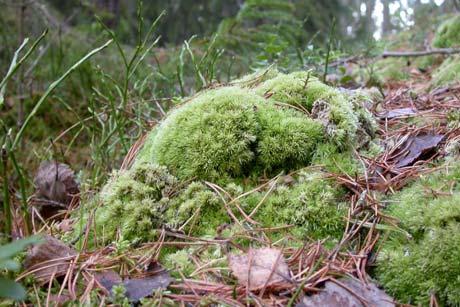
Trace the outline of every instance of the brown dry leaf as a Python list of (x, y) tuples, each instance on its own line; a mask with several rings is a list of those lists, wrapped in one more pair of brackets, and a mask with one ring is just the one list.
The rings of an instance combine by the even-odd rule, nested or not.
[(62, 295), (51, 294), (49, 298), (49, 300), (52, 304), (50, 305), (55, 306), (63, 306), (67, 305), (68, 302), (72, 301), (72, 299), (70, 295), (68, 294), (60, 294)]
[(24, 264), (25, 270), (34, 271), (33, 275), (42, 283), (48, 282), (53, 275), (57, 277), (65, 275), (69, 267), (72, 256), (77, 255), (76, 251), (66, 245), (61, 241), (51, 236), (48, 235), (44, 237), (44, 242), (36, 245), (28, 251)]
[(377, 116), (383, 119), (391, 119), (395, 118), (406, 117), (411, 116), (416, 114), (416, 111), (412, 108), (401, 108), (397, 109), (394, 109), (386, 111), (380, 114)]
[(250, 249), (247, 255), (234, 255), (230, 254), (228, 257), (230, 267), (233, 273), (237, 278), (240, 285), (249, 286), (249, 290), (255, 290), (270, 286), (280, 282), (290, 282), (290, 272), (282, 254), (281, 250), (270, 248), (262, 248), (258, 249)]
[(43, 218), (47, 219), (57, 214), (59, 210), (68, 208), (74, 196), (79, 194), (79, 189), (78, 184), (75, 179), (75, 175), (72, 169), (68, 165), (56, 162), (57, 161), (48, 161), (41, 164), (37, 173), (34, 179), (34, 184), (36, 188), (36, 191), (32, 200), (32, 204), (39, 208), (40, 213)]
[(171, 278), (169, 274), (166, 270), (162, 270), (154, 275), (141, 278), (126, 279), (123, 283), (125, 287), (126, 291), (126, 295), (131, 302), (137, 302), (141, 299), (148, 296), (152, 295), (153, 292), (158, 289), (164, 289), (168, 287), (171, 282)]
[(94, 274), (94, 277), (99, 284), (110, 293), (113, 286), (117, 285), (122, 283), (122, 279), (119, 274), (112, 270), (108, 270), (110, 271), (105, 271), (99, 272)]
[(372, 283), (366, 285), (356, 279), (347, 278), (338, 280), (338, 283), (331, 281), (326, 282), (323, 290), (317, 294), (303, 297), (296, 307), (314, 307), (318, 306), (333, 307), (363, 307), (367, 306), (386, 307), (392, 307), (396, 306), (393, 299), (382, 290)]
[(114, 271), (106, 271), (95, 274), (94, 276), (98, 283), (110, 293), (113, 286), (123, 284), (126, 290), (126, 297), (132, 302), (136, 302), (145, 297), (152, 295), (155, 290), (167, 288), (171, 282), (171, 278), (168, 272), (159, 266), (157, 266), (151, 275), (139, 278), (126, 279), (123, 281), (119, 275)]
[(405, 167), (411, 165), (421, 158), (425, 154), (437, 147), (444, 137), (444, 135), (436, 134), (423, 134), (415, 136), (411, 136), (402, 146), (401, 152), (406, 152), (398, 156), (395, 162), (396, 167), (400, 168)]
[(79, 194), (79, 188), (75, 178), (74, 172), (68, 165), (54, 161), (42, 162), (34, 179), (34, 183), (36, 187), (36, 195), (38, 198), (42, 198), (67, 205), (71, 202), (73, 195)]

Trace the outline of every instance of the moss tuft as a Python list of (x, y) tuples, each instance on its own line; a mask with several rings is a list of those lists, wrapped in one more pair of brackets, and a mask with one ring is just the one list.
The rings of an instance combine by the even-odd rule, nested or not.
[(168, 208), (165, 214), (165, 222), (168, 227), (184, 231), (189, 234), (200, 235), (215, 235), (217, 228), (221, 225), (230, 221), (222, 203), (215, 193), (206, 188), (202, 183), (197, 182), (193, 182), (176, 197), (172, 199)]
[(266, 197), (266, 191), (249, 195), (244, 201), (243, 206), (249, 213), (261, 203), (254, 216), (254, 219), (265, 227), (273, 227), (291, 225), (295, 227), (289, 232), (300, 239), (312, 238), (313, 239), (320, 239), (328, 237), (338, 239), (342, 236), (345, 224), (346, 208), (346, 204), (339, 202), (343, 194), (343, 190), (341, 189), (319, 172), (307, 173), (305, 172), (296, 178), (297, 182), (290, 186), (281, 184), (275, 188), (273, 192)]
[(460, 82), (460, 56), (455, 56), (447, 59), (434, 71), (432, 75), (432, 79), (431, 83), (432, 87), (442, 87), (451, 85), (455, 83)]
[(318, 145), (325, 141), (323, 133), (323, 126), (319, 122), (307, 117), (303, 113), (287, 108), (276, 107), (275, 105), (267, 104), (260, 105), (257, 111), (257, 118), (260, 128), (256, 150), (257, 159), (256, 163), (262, 167), (262, 170), (266, 170), (270, 171), (280, 169), (295, 169), (309, 164), (312, 156)]
[[(367, 143), (372, 137), (375, 126), (370, 114), (361, 102), (365, 95), (348, 95), (324, 84), (307, 72), (292, 73), (288, 75), (269, 71), (254, 78), (266, 80), (252, 89), (233, 86), (223, 87), (209, 90), (195, 97), (170, 113), (166, 118), (149, 136), (137, 159), (139, 161), (148, 161), (167, 166), (169, 170), (181, 180), (194, 178), (213, 181), (225, 182), (250, 175), (255, 175), (267, 172), (272, 175), (281, 170), (289, 170), (309, 165), (319, 144), (330, 143), (342, 148), (347, 147), (349, 142), (358, 139)], [(242, 86), (248, 85), (245, 80)]]
[(97, 209), (96, 214), (96, 225), (99, 237), (109, 240), (114, 240), (118, 233), (123, 240), (138, 241), (145, 241), (156, 238), (156, 231), (163, 221), (162, 214), (168, 206), (169, 201), (168, 196), (177, 184), (176, 178), (169, 174), (166, 168), (157, 165), (145, 163), (141, 163), (127, 171), (114, 172), (111, 178), (102, 191), (100, 195), (102, 206)]
[(243, 175), (245, 168), (249, 166), (255, 157), (252, 149), (257, 139), (256, 135), (258, 128), (254, 109), (258, 104), (263, 103), (262, 99), (248, 91), (235, 87), (225, 87), (215, 90), (210, 90), (199, 95), (187, 103), (173, 111), (158, 128), (153, 145), (153, 156), (150, 160), (166, 166), (176, 175), (182, 179), (195, 177), (210, 179), (217, 179), (224, 176), (237, 177)]
[(382, 250), (378, 258), (376, 274), (378, 278), (388, 292), (404, 303), (428, 305), (430, 300), (430, 295), (434, 293), (442, 305), (460, 305), (460, 297), (458, 291), (460, 284), (460, 264), (458, 260), (460, 256), (460, 190), (457, 184), (460, 173), (460, 164), (447, 166), (444, 170), (420, 179), (418, 182), (398, 193), (391, 198), (392, 204), (386, 212), (400, 220), (400, 226), (405, 234), (398, 232), (392, 232), (388, 241), (384, 243)]
[(214, 235), (218, 226), (229, 221), (218, 197), (202, 183), (194, 182), (184, 186), (163, 167), (150, 163), (140, 163), (128, 171), (115, 172), (101, 193), (100, 197), (102, 204), (96, 211), (96, 224), (98, 236), (105, 241), (127, 240), (133, 243), (144, 242), (155, 239), (158, 230), (166, 226), (172, 229), (188, 232), (193, 232), (194, 235)]
[(458, 260), (460, 256), (460, 224), (454, 223), (442, 228), (434, 228), (416, 243), (408, 241), (401, 247), (401, 242), (391, 244), (387, 243), (387, 248), (382, 251), (379, 258), (379, 265), (377, 269), (377, 274), (380, 282), (384, 285), (386, 290), (402, 302), (417, 305), (429, 306), (431, 294), (435, 294), (441, 306), (458, 306), (460, 302), (460, 278), (460, 266)]
[(448, 19), (441, 23), (436, 32), (433, 42), (433, 46), (439, 48), (448, 48), (453, 47), (460, 46), (460, 15), (456, 15)]
[[(261, 177), (273, 176), (279, 173), (299, 169), (310, 165), (312, 161), (336, 172), (346, 171), (354, 174), (360, 172), (361, 166), (353, 157), (349, 142), (360, 140), (358, 147), (367, 146), (375, 130), (375, 123), (367, 109), (371, 103), (370, 99), (365, 93), (340, 91), (322, 83), (307, 72), (299, 72), (286, 75), (269, 69), (266, 74), (260, 73), (243, 80), (239, 86), (232, 85), (208, 90), (198, 94), (169, 113), (165, 120), (149, 134), (131, 169), (114, 173), (109, 182), (100, 194), (101, 205), (96, 209), (96, 230), (100, 239), (116, 241), (143, 242), (155, 239), (158, 230), (165, 227), (195, 236), (216, 236), (221, 226), (233, 223), (223, 203), (230, 199), (223, 199), (201, 181), (214, 181), (225, 187), (231, 195), (236, 196), (252, 189)], [(294, 176), (296, 183), (289, 182), (279, 183), (266, 195), (267, 191), (254, 192), (244, 198), (244, 210), (249, 213), (257, 208), (253, 218), (265, 227), (270, 227), (291, 225), (290, 233), (299, 238), (309, 238), (320, 239), (326, 236), (337, 238), (342, 234), (346, 207), (339, 202), (343, 192), (319, 172)], [(243, 220), (242, 214), (235, 209), (236, 218)]]
[(370, 77), (377, 79), (378, 83), (383, 84), (390, 81), (401, 81), (408, 80), (410, 77), (408, 61), (402, 58), (388, 58), (377, 61), (375, 64), (374, 70), (371, 72), (375, 75)]
[(358, 120), (354, 114), (352, 104), (336, 89), (321, 82), (309, 72), (296, 72), (289, 74), (280, 74), (276, 77), (266, 81), (255, 88), (256, 93), (265, 97), (269, 97), (269, 101), (291, 105), (312, 112), (312, 117), (322, 122), (326, 129), (328, 135), (337, 145), (343, 145), (350, 140), (354, 140), (358, 126)]

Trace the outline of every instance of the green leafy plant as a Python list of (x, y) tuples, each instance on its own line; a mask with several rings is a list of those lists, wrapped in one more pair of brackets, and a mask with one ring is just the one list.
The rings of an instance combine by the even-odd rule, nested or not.
[[(20, 265), (14, 258), (17, 254), (23, 251), (28, 245), (39, 243), (40, 241), (39, 237), (35, 236), (30, 237), (14, 241), (5, 245), (0, 246), (0, 271), (14, 272), (20, 270)], [(25, 298), (26, 292), (22, 286), (14, 281), (0, 274), (0, 298), (7, 298), (17, 300), (21, 300)]]

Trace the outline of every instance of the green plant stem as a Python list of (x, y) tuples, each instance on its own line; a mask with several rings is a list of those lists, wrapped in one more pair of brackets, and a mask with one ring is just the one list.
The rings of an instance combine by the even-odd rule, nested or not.
[(329, 61), (331, 48), (332, 46), (333, 37), (335, 29), (335, 25), (336, 23), (335, 18), (333, 18), (332, 23), (331, 29), (329, 35), (329, 39), (327, 47), (327, 51), (326, 55), (324, 72), (323, 77), (323, 82), (326, 82), (326, 77), (327, 77)]

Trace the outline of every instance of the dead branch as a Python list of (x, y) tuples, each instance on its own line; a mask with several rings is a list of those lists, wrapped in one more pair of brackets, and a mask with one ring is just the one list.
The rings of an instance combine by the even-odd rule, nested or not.
[(392, 57), (416, 57), (432, 55), (437, 54), (451, 55), (460, 53), (460, 49), (450, 48), (444, 48), (442, 49), (436, 49), (421, 51), (387, 51), (383, 52), (382, 56), (383, 58)]

